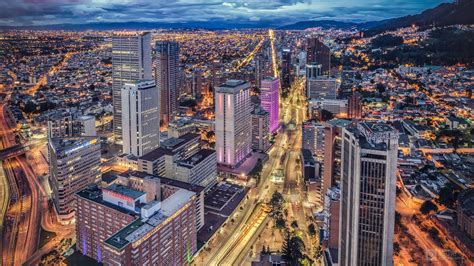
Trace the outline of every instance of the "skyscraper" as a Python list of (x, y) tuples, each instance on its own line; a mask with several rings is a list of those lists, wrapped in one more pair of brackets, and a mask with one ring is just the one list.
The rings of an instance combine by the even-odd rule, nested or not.
[(281, 72), (282, 76), (281, 75), (282, 83), (282, 87), (287, 88), (289, 88), (291, 83), (291, 65), (292, 67), (291, 60), (291, 50), (289, 49), (283, 49), (282, 54)]
[(329, 47), (328, 47), (316, 37), (312, 37), (307, 40), (306, 48), (307, 56), (307, 62), (310, 63), (316, 63), (316, 62), (322, 65), (322, 72), (325, 76), (330, 74), (330, 58), (331, 56)]
[(115, 33), (112, 38), (112, 63), (113, 67), (112, 72), (112, 79), (113, 107), (114, 115), (113, 119), (114, 129), (114, 134), (117, 142), (121, 144), (122, 138), (122, 121), (121, 90), (125, 82), (135, 81), (144, 79), (148, 80), (152, 78), (151, 40), (151, 34), (146, 32), (144, 33), (132, 33), (128, 32), (124, 33), (120, 32), (121, 33)]
[(169, 41), (158, 41), (156, 44), (156, 73), (155, 75), (157, 88), (159, 89), (160, 95), (161, 122), (166, 127), (177, 113), (178, 109), (179, 87), (178, 75), (179, 69), (179, 45), (177, 42)]
[(390, 125), (379, 123), (365, 122), (343, 130), (341, 197), (340, 208), (340, 226), (339, 257), (340, 265), (393, 265), (393, 244), (395, 209), (396, 176), (398, 144), (398, 133)]
[(269, 113), (261, 108), (260, 106), (257, 106), (252, 113), (252, 149), (257, 150), (264, 152), (270, 147), (269, 138), (270, 131), (269, 130)]
[(269, 113), (269, 123), (270, 133), (274, 133), (278, 130), (279, 124), (279, 82), (278, 78), (272, 77), (267, 77), (261, 81), (261, 90), (260, 94), (261, 106), (263, 109)]
[(137, 156), (141, 156), (159, 147), (159, 94), (157, 89), (153, 80), (139, 81), (125, 83), (122, 89), (122, 107), (123, 151), (126, 154), (131, 154)]
[(358, 92), (354, 92), (348, 99), (348, 117), (350, 118), (354, 118), (358, 119), (362, 118), (362, 106), (361, 102), (362, 98), (360, 93)]
[(325, 125), (313, 121), (309, 121), (302, 124), (302, 135), (303, 147), (311, 151), (312, 155), (317, 158), (319, 162), (322, 162), (324, 155), (324, 146), (325, 142), (324, 133)]
[(215, 112), (215, 122), (216, 142), (217, 162), (222, 165), (234, 168), (240, 164), (251, 151), (251, 134), (252, 128), (251, 121), (251, 115), (250, 84), (241, 80), (229, 80), (223, 84), (215, 88), (216, 99)]
[(53, 200), (59, 216), (61, 220), (68, 221), (74, 218), (74, 193), (75, 193), (91, 184), (99, 181), (101, 176), (100, 167), (100, 144), (97, 137), (69, 137), (65, 138), (51, 138), (48, 143), (49, 171), (50, 175), (49, 177), (52, 190)]

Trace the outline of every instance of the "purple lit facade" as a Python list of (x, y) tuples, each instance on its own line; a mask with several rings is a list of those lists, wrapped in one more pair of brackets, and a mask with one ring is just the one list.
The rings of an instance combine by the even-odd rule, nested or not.
[(267, 77), (261, 81), (261, 91), (260, 95), (261, 105), (263, 109), (269, 113), (269, 125), (270, 133), (274, 133), (278, 130), (279, 126), (279, 82), (278, 78), (272, 77)]
[(251, 115), (250, 83), (240, 80), (229, 80), (223, 84), (215, 88), (215, 97), (216, 101), (215, 110), (215, 124), (216, 146), (217, 160), (218, 164), (232, 168), (238, 167), (251, 152), (251, 145), (252, 141), (251, 130), (252, 132)]

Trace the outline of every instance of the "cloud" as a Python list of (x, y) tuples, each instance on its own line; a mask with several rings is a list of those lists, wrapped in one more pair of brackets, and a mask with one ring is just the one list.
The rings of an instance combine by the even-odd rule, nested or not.
[(252, 22), (265, 21), (277, 24), (284, 24), (304, 20), (331, 19), (343, 21), (366, 21), (377, 20), (417, 13), (437, 5), (447, 0), (332, 0), (275, 0), (271, 1), (251, 0), (229, 0), (225, 1), (215, 0), (95, 0), (1, 0), (0, 5), (0, 25), (17, 26), (40, 25), (70, 23), (77, 24), (95, 22), (114, 22), (135, 21), (166, 22), (217, 21), (227, 21)]

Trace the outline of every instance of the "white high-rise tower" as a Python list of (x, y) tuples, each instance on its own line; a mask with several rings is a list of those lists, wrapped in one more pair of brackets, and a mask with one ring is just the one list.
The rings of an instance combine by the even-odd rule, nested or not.
[(143, 33), (127, 32), (116, 32), (112, 38), (112, 77), (113, 107), (114, 115), (113, 119), (114, 129), (114, 133), (117, 143), (121, 143), (122, 139), (122, 118), (121, 91), (124, 83), (139, 80), (148, 80), (152, 79), (151, 39), (151, 34), (147, 32)]
[(234, 168), (240, 164), (251, 151), (251, 131), (252, 133), (251, 114), (252, 110), (250, 96), (250, 83), (240, 80), (228, 80), (227, 82), (215, 88), (216, 97), (215, 114), (215, 123), (216, 143), (217, 161), (219, 164)]
[(122, 118), (123, 152), (126, 154), (132, 154), (139, 157), (159, 147), (160, 128), (159, 127), (159, 94), (157, 89), (153, 80), (139, 81), (125, 83), (121, 91), (122, 109)]
[(388, 124), (365, 122), (343, 130), (341, 191), (339, 256), (340, 265), (393, 265), (393, 244), (395, 209), (397, 159), (398, 149), (398, 132)]

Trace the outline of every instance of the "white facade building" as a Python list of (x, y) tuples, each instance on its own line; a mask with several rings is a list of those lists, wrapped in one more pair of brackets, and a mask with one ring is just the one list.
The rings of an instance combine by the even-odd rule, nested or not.
[(216, 97), (215, 112), (215, 121), (216, 143), (217, 161), (219, 164), (233, 168), (237, 167), (251, 152), (251, 133), (252, 129), (251, 120), (251, 112), (252, 110), (250, 96), (250, 83), (240, 80), (228, 80), (227, 82), (215, 88)]
[(365, 122), (359, 124), (355, 127), (345, 128), (343, 132), (341, 192), (340, 219), (339, 260), (341, 265), (393, 265), (393, 244), (395, 209), (396, 179), (398, 143), (398, 133), (390, 125), (379, 123)]
[(132, 154), (139, 157), (159, 147), (160, 128), (159, 127), (159, 94), (157, 89), (153, 80), (140, 81), (125, 83), (121, 91), (122, 105), (122, 120), (123, 152), (127, 154)]
[(122, 111), (121, 90), (124, 84), (127, 82), (142, 80), (152, 80), (152, 66), (151, 43), (151, 34), (147, 32), (142, 33), (128, 32), (115, 32), (112, 38), (112, 82), (113, 104), (114, 116), (113, 120), (114, 126), (114, 134), (118, 143), (121, 143), (122, 137)]
[(100, 144), (97, 137), (69, 137), (65, 138), (51, 138), (48, 143), (49, 177), (52, 190), (52, 197), (54, 202), (60, 219), (64, 221), (68, 221), (74, 218), (74, 194), (91, 184), (99, 181), (101, 177), (100, 166)]

